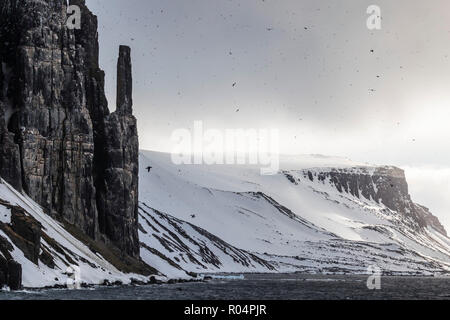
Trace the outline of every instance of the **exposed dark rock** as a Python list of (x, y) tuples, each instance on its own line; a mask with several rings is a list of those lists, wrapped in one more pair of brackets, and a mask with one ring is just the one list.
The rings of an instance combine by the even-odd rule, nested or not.
[(117, 67), (117, 110), (118, 112), (131, 115), (132, 113), (132, 80), (131, 57), (131, 51), (129, 47), (125, 46), (120, 46), (119, 53), (119, 57)]
[(117, 246), (125, 252), (135, 257), (139, 257), (138, 220), (138, 169), (139, 148), (136, 119), (132, 114), (131, 81), (131, 68), (130, 47), (121, 46), (119, 55), (117, 81), (118, 92), (117, 101), (117, 110), (105, 118), (105, 136), (109, 138), (105, 140), (105, 149), (106, 161), (104, 165), (104, 193), (98, 202), (99, 206), (100, 230)]
[(131, 283), (129, 284), (136, 286), (141, 286), (146, 284), (146, 282), (132, 278), (131, 281)]
[(439, 221), (437, 217), (433, 216), (428, 209), (413, 202), (409, 193), (405, 173), (402, 169), (388, 166), (387, 167), (367, 168), (336, 169), (326, 170), (322, 172), (314, 172), (315, 176), (310, 170), (305, 171), (305, 176), (309, 177), (312, 182), (315, 178), (322, 182), (328, 179), (337, 188), (339, 192), (345, 192), (357, 197), (362, 197), (374, 200), (379, 203), (383, 203), (386, 207), (403, 215), (410, 218), (409, 220), (414, 224), (412, 227), (418, 230), (431, 226), (444, 235), (447, 235), (446, 230)]
[(13, 259), (10, 253), (11, 252), (13, 251), (13, 247), (5, 237), (0, 236), (0, 255), (4, 257), (7, 260)]
[(11, 211), (11, 225), (13, 230), (15, 234), (14, 241), (17, 246), (22, 250), (24, 254), (29, 260), (38, 265), (39, 260), (39, 256), (41, 245), (41, 235), (42, 233), (41, 226), (33, 217), (27, 216), (22, 208), (13, 207)]
[(22, 288), (22, 268), (20, 264), (13, 260), (9, 260), (8, 263), (8, 276), (7, 283), (8, 287), (12, 290), (18, 290)]
[(8, 284), (7, 283), (8, 272), (7, 271), (7, 261), (4, 257), (0, 256), (0, 288), (1, 288)]
[(46, 265), (48, 267), (52, 269), (54, 269), (56, 266), (54, 260), (52, 256), (47, 250), (43, 250), (41, 254), (39, 256), (40, 261)]
[(12, 246), (4, 237), (0, 236), (0, 288), (6, 285), (7, 285), (8, 279), (8, 260), (11, 259), (10, 251), (14, 250)]
[(10, 253), (13, 251), (13, 247), (6, 238), (0, 236), (0, 288), (7, 286), (12, 290), (19, 290), (22, 286), (22, 269), (20, 264), (14, 261)]
[[(14, 244), (17, 247), (21, 250), (27, 259), (38, 265), (39, 261), (39, 256), (41, 249), (41, 242), (42, 228), (39, 222), (32, 217), (27, 215), (21, 207), (6, 205), (11, 211), (11, 224), (0, 223), (0, 228), (9, 238)], [(13, 250), (8, 240), (4, 239), (0, 243), (0, 251), (7, 260), (13, 260), (9, 253)]]
[(69, 0), (70, 4), (78, 5), (82, 11), (81, 30), (72, 30), (66, 27), (67, 0), (36, 1), (32, 0), (1, 0), (0, 7), (0, 175), (17, 189), (24, 191), (54, 217), (77, 227), (94, 240), (103, 240), (118, 247), (123, 254), (135, 257), (139, 255), (137, 198), (138, 182), (138, 143), (136, 120), (132, 115), (132, 78), (130, 48), (120, 47), (118, 66), (117, 111), (110, 115), (104, 91), (104, 72), (98, 67), (99, 50), (97, 28), (97, 17), (88, 10), (84, 0)]

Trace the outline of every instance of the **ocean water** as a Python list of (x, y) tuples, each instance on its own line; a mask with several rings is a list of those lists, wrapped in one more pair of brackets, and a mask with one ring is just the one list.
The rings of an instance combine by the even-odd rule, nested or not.
[(390, 276), (381, 278), (381, 288), (377, 290), (368, 290), (366, 276), (332, 275), (293, 275), (279, 274), (273, 275), (259, 274), (257, 275), (246, 275), (244, 280), (214, 280), (206, 282), (136, 286), (99, 287), (77, 290), (56, 289), (34, 290), (15, 292), (0, 291), (0, 300), (108, 300), (249, 300), (347, 300), (424, 299), (450, 300), (450, 277), (406, 277)]

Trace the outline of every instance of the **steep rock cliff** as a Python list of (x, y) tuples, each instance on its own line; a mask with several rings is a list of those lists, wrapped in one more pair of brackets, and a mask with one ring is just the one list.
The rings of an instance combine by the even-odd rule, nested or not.
[(432, 227), (444, 235), (447, 235), (446, 230), (435, 216), (431, 214), (428, 208), (417, 204), (412, 201), (408, 190), (408, 186), (404, 170), (396, 167), (384, 166), (385, 167), (350, 168), (336, 169), (338, 168), (322, 169), (313, 169), (304, 171), (304, 177), (312, 181), (316, 179), (320, 181), (328, 180), (336, 187), (339, 192), (345, 192), (357, 197), (362, 197), (373, 200), (384, 205), (388, 208), (402, 214), (411, 221), (412, 227), (418, 230), (428, 227)]
[[(136, 119), (132, 116), (130, 48), (121, 47), (118, 68), (118, 110), (110, 115), (104, 91), (104, 72), (99, 68), (98, 51), (97, 18), (87, 8), (84, 0), (47, 0), (43, 1), (27, 0), (2, 0), (0, 4), (0, 133), (0, 175), (18, 190), (22, 190), (42, 206), (48, 214), (80, 229), (91, 238), (113, 244), (123, 252), (134, 257), (139, 257), (139, 243), (137, 237), (137, 215), (138, 145)], [(81, 12), (81, 28), (73, 30), (67, 27), (67, 4), (80, 6)]]
[(105, 118), (105, 138), (106, 162), (104, 166), (104, 192), (99, 203), (100, 231), (105, 234), (116, 244), (133, 256), (139, 256), (138, 237), (138, 185), (139, 163), (139, 149), (136, 118), (132, 114), (132, 82), (130, 48), (121, 45), (117, 69), (117, 110)]

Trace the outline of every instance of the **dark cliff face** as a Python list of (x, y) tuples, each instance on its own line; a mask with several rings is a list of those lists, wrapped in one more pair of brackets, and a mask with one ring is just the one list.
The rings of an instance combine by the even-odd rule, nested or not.
[(407, 181), (403, 170), (395, 167), (379, 167), (375, 168), (362, 168), (336, 169), (313, 171), (306, 171), (304, 176), (313, 181), (317, 179), (321, 181), (329, 180), (340, 192), (345, 192), (357, 197), (362, 197), (374, 200), (379, 203), (383, 203), (386, 207), (410, 218), (414, 225), (412, 226), (418, 230), (428, 227), (432, 227), (441, 233), (447, 235), (445, 228), (442, 226), (437, 217), (433, 216), (428, 209), (413, 202), (409, 194)]
[(99, 203), (100, 231), (105, 234), (115, 243), (127, 252), (135, 256), (139, 256), (138, 237), (138, 197), (139, 149), (136, 118), (132, 114), (132, 91), (131, 60), (129, 47), (121, 46), (117, 69), (117, 110), (105, 118), (105, 138), (106, 162), (104, 168), (104, 196)]
[(93, 239), (101, 239), (112, 243), (126, 253), (135, 257), (139, 255), (139, 243), (137, 237), (137, 215), (138, 145), (136, 120), (132, 115), (130, 48), (121, 46), (118, 65), (118, 109), (113, 114), (109, 113), (104, 90), (104, 73), (98, 66), (98, 51), (97, 18), (87, 9), (83, 0), (69, 0), (70, 4), (78, 5), (81, 9), (81, 30), (70, 30), (67, 26), (67, 3), (63, 0), (34, 1), (30, 0), (1, 0), (0, 5), (0, 142), (0, 175), (17, 189), (24, 191), (52, 215), (79, 228)]

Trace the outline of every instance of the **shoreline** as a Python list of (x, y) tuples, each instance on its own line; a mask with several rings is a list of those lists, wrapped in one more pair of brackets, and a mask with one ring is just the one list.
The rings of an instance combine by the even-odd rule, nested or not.
[[(255, 279), (249, 279), (245, 276), (260, 276), (269, 275), (283, 276), (314, 277), (367, 277), (371, 274), (357, 273), (298, 273), (294, 272), (290, 273), (264, 273), (258, 272), (256, 273), (217, 273), (201, 274), (205, 277), (200, 278), (192, 277), (191, 279), (181, 278), (169, 279), (165, 281), (157, 279), (150, 280), (146, 282), (134, 279), (132, 279), (130, 283), (125, 284), (121, 281), (117, 281), (111, 282), (107, 280), (100, 284), (95, 284), (81, 283), (79, 289), (72, 289), (67, 287), (67, 285), (57, 285), (41, 287), (24, 287), (19, 290), (0, 289), (0, 292), (5, 292), (18, 293), (28, 291), (37, 292), (47, 290), (76, 290), (91, 289), (114, 288), (145, 287), (155, 285), (172, 285), (190, 283), (207, 283), (217, 281), (231, 281), (235, 282), (253, 280)], [(438, 279), (440, 278), (445, 279), (450, 279), (450, 272), (437, 275), (409, 273), (396, 273), (390, 272), (381, 274), (381, 278), (410, 278), (417, 279), (421, 278)], [(232, 277), (238, 275), (244, 275), (242, 279)], [(307, 280), (299, 278), (298, 281)], [(214, 278), (214, 276), (218, 276), (221, 278)], [(232, 276), (229, 278), (226, 276)]]

